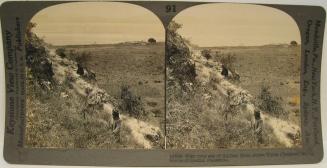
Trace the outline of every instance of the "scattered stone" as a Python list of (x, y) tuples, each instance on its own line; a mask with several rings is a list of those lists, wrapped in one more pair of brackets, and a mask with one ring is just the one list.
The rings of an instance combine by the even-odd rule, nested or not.
[(60, 96), (64, 98), (68, 97), (68, 94), (64, 92), (62, 92), (61, 91)]

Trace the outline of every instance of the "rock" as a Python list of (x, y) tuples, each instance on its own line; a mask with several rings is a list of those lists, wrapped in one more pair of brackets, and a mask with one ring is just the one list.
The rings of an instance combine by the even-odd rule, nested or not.
[(91, 106), (98, 105), (103, 105), (101, 104), (106, 103), (110, 101), (111, 99), (109, 95), (103, 91), (101, 90), (98, 90), (94, 91), (89, 94), (88, 93), (87, 100), (87, 104)]
[(160, 139), (160, 135), (158, 134), (146, 134), (145, 137), (152, 142), (158, 142)]
[(61, 91), (60, 96), (64, 98), (68, 97), (68, 94), (64, 92), (62, 92)]

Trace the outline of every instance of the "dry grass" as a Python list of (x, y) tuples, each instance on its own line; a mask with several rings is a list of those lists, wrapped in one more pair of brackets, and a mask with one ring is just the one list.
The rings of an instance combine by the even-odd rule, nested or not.
[[(50, 92), (41, 89), (30, 80), (27, 89), (27, 109), (26, 144), (27, 147), (65, 148), (84, 148), (93, 149), (98, 148), (105, 149), (128, 148), (133, 148), (137, 145), (123, 133), (129, 132), (127, 128), (122, 128), (121, 134), (122, 132), (121, 142), (117, 144), (117, 138), (112, 133), (112, 126), (110, 114), (99, 111), (95, 111), (92, 113), (87, 113), (85, 119), (82, 112), (87, 108), (85, 105), (85, 98), (75, 94), (74, 90), (69, 91), (69, 87), (64, 84), (56, 88)], [(59, 95), (64, 92), (69, 96), (65, 99)]]
[(300, 96), (295, 96), (291, 97), (291, 100), (287, 103), (291, 106), (299, 106), (300, 104)]
[[(130, 90), (135, 96), (140, 97), (144, 105), (144, 110), (147, 115), (146, 117), (142, 117), (142, 120), (146, 120), (157, 126), (161, 126), (162, 130), (164, 130), (164, 125), (160, 125), (164, 119), (164, 111), (165, 107), (164, 98), (164, 69), (165, 65), (164, 56), (164, 51), (165, 47), (163, 42), (159, 42), (149, 45), (142, 45), (125, 43), (119, 44), (96, 45), (80, 46), (64, 46), (68, 52), (70, 52), (76, 55), (80, 55), (80, 53), (90, 53), (86, 58), (85, 66), (96, 74), (97, 84), (100, 88), (104, 89), (109, 95), (113, 96), (117, 100), (121, 99), (121, 87), (124, 85), (128, 85)], [(148, 105), (149, 102), (154, 102), (158, 105), (154, 106)]]
[[(211, 60), (221, 62), (233, 71), (237, 70), (240, 74), (242, 80), (234, 85), (240, 85), (244, 90), (249, 90), (252, 95), (258, 95), (264, 78), (268, 81), (268, 85), (273, 88), (262, 95), (262, 105), (266, 104), (270, 108), (274, 108), (273, 112), (280, 111), (284, 111), (286, 100), (289, 95), (272, 94), (275, 90), (280, 88), (279, 81), (277, 86), (271, 84), (276, 82), (275, 79), (296, 79), (298, 69), (288, 67), (291, 61), (282, 54), (287, 54), (298, 51), (293, 48), (291, 52), (286, 49), (263, 46), (261, 47), (235, 47), (213, 48), (199, 48), (199, 50), (212, 52), (213, 58), (208, 61), (201, 62), (198, 57), (192, 58), (196, 63), (196, 71), (197, 77), (192, 86), (193, 90), (183, 90), (180, 83), (172, 73), (174, 70), (172, 66), (167, 69), (167, 130), (167, 147), (170, 149), (211, 149), (224, 148), (228, 149), (239, 148), (281, 148), (286, 147), (275, 134), (275, 130), (270, 123), (264, 123), (262, 137), (263, 135), (263, 144), (258, 143), (255, 137), (253, 125), (254, 116), (243, 107), (247, 103), (239, 105), (233, 105), (230, 101), (231, 96), (222, 92), (221, 80), (213, 70), (217, 71), (217, 67), (210, 63)], [(173, 43), (167, 47), (172, 47), (172, 54), (177, 53), (183, 53), (183, 51), (174, 51), (179, 49), (183, 50), (187, 49), (173, 47), (182, 45), (180, 36), (175, 34), (168, 36), (168, 43)], [(271, 63), (273, 59), (278, 61), (286, 68), (270, 71)], [(299, 95), (298, 87), (292, 90), (293, 95)], [(285, 73), (288, 69), (292, 69), (291, 75)], [(295, 58), (297, 55), (293, 55), (289, 58)], [(187, 79), (181, 82), (187, 84)], [(279, 101), (279, 97), (286, 98)], [(277, 65), (272, 65), (275, 70)], [(283, 56), (276, 59), (280, 54)], [(174, 57), (169, 54), (168, 58)], [(203, 56), (207, 52), (202, 52)], [(255, 100), (250, 99), (251, 103)], [(278, 50), (277, 53), (272, 51)], [(267, 75), (272, 73), (274, 75)], [(187, 75), (182, 73), (181, 75)], [(257, 81), (260, 81), (258, 85)], [(293, 117), (290, 121), (293, 121)]]
[[(32, 75), (27, 74), (29, 77), (27, 83), (27, 112), (26, 145), (28, 147), (65, 148), (111, 149), (132, 148), (144, 148), (131, 139), (129, 128), (123, 125), (121, 131), (121, 137), (119, 142), (117, 136), (113, 135), (112, 130), (111, 115), (104, 112), (101, 108), (97, 109), (93, 109), (87, 106), (86, 98), (76, 93), (72, 85), (76, 80), (71, 73), (77, 72), (67, 72), (62, 83), (58, 84), (52, 89), (47, 91), (41, 88), (34, 79)], [(164, 57), (163, 52), (164, 46), (161, 42), (150, 46), (143, 46), (127, 44), (123, 44), (99, 46), (77, 47), (65, 47), (65, 57), (76, 63), (81, 55), (83, 58), (82, 62), (87, 68), (96, 72), (98, 81), (96, 85), (103, 88), (117, 99), (120, 99), (120, 85), (125, 84), (130, 85), (133, 92), (145, 101), (145, 109), (150, 115), (144, 116), (140, 118), (158, 126), (164, 119), (164, 85), (163, 81), (164, 77)], [(60, 66), (69, 66), (65, 64), (59, 62)], [(156, 102), (152, 105), (148, 105), (147, 102)], [(154, 147), (161, 148), (160, 144)]]
[(167, 95), (171, 95), (168, 103), (167, 124), (167, 147), (173, 149), (211, 149), (224, 148), (228, 149), (239, 148), (262, 148), (283, 147), (274, 136), (272, 130), (269, 125), (264, 124), (264, 144), (257, 144), (253, 132), (252, 122), (244, 116), (239, 108), (236, 108), (234, 112), (229, 116), (227, 120), (223, 117), (226, 106), (226, 99), (217, 93), (210, 95), (210, 99), (203, 95), (208, 94), (205, 90), (210, 87), (201, 87), (194, 94), (186, 96), (172, 98), (172, 93)]
[(252, 95), (256, 96), (260, 95), (261, 87), (263, 83), (269, 87), (274, 96), (279, 97), (282, 99), (281, 105), (287, 113), (289, 120), (299, 125), (300, 123), (300, 117), (298, 113), (300, 109), (300, 65), (301, 45), (290, 47), (287, 45), (267, 45), (265, 46), (255, 46), (249, 47), (245, 46), (225, 47), (214, 47), (210, 48), (214, 56), (216, 56), (215, 60), (220, 60), (223, 55), (227, 53), (232, 53), (235, 58), (234, 66), (240, 76), (240, 82), (236, 84), (240, 86), (244, 89), (248, 90)]

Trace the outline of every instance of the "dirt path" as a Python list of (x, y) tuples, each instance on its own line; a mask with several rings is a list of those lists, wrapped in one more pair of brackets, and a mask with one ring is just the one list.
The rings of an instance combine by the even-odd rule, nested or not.
[[(101, 95), (107, 95), (107, 93), (93, 84), (91, 84), (83, 79), (76, 73), (77, 69), (77, 66), (75, 62), (61, 57), (55, 54), (55, 50), (50, 48), (50, 57), (53, 67), (54, 73), (54, 77), (61, 85), (65, 81), (68, 74), (75, 79), (71, 84), (78, 95), (82, 96), (89, 97)], [(135, 118), (131, 117), (121, 114), (121, 119), (124, 126), (128, 128), (131, 132), (131, 136), (136, 143), (146, 149), (151, 149), (153, 143), (146, 137), (151, 137), (160, 138), (161, 136), (160, 128), (152, 125), (143, 121), (138, 120)], [(104, 112), (112, 114), (113, 106), (110, 102), (98, 102), (102, 104), (104, 108)], [(91, 90), (92, 93), (86, 94), (85, 90)]]
[[(251, 120), (249, 123), (253, 123), (254, 118), (254, 113), (255, 105), (250, 101), (254, 98), (249, 92), (231, 83), (227, 80), (221, 75), (221, 65), (219, 62), (215, 62), (211, 60), (207, 60), (201, 56), (201, 51), (197, 50), (193, 50), (192, 53), (193, 53), (192, 58), (196, 65), (197, 74), (200, 81), (206, 82), (210, 82), (210, 78), (214, 77), (220, 83), (216, 83), (216, 87), (220, 94), (222, 95), (231, 97), (233, 103), (238, 105), (245, 104), (246, 108), (242, 111), (243, 115), (253, 116), (246, 119)], [(300, 127), (297, 125), (288, 121), (283, 120), (269, 115), (267, 113), (263, 112), (262, 116), (263, 122), (269, 125), (273, 129), (273, 133), (280, 143), (288, 147), (294, 147), (294, 140), (289, 136), (299, 132), (300, 132)], [(231, 93), (229, 96), (227, 92)]]

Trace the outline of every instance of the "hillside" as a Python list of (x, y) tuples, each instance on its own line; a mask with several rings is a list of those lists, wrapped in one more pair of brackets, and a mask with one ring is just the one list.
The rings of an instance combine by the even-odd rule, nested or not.
[[(300, 128), (297, 121), (293, 121), (283, 116), (273, 115), (271, 112), (261, 109), (261, 117), (263, 121), (263, 143), (258, 143), (255, 137), (254, 128), (254, 109), (258, 107), (257, 95), (253, 95), (249, 91), (243, 88), (246, 84), (242, 84), (242, 80), (244, 73), (238, 71), (244, 70), (236, 66), (241, 64), (237, 62), (247, 58), (236, 58), (235, 69), (239, 72), (241, 78), (239, 82), (225, 77), (221, 74), (222, 70), (222, 62), (218, 59), (213, 58), (209, 59), (205, 58), (202, 53), (203, 48), (192, 48), (190, 43), (183, 39), (184, 38), (175, 31), (182, 26), (171, 22), (167, 41), (170, 52), (168, 58), (179, 64), (167, 67), (167, 137), (167, 147), (175, 149), (210, 149), (225, 148), (229, 149), (234, 148), (270, 148), (301, 147)], [(174, 74), (175, 68), (191, 66), (195, 68), (193, 73), (184, 73), (184, 78)], [(185, 77), (194, 73), (194, 78), (189, 78)], [(251, 69), (251, 66), (247, 66), (247, 69)], [(254, 86), (261, 88), (258, 84)], [(247, 81), (248, 85), (252, 81)], [(254, 71), (257, 67), (252, 68)], [(211, 50), (210, 54), (213, 55)], [(181, 59), (176, 61), (175, 59)]]
[(144, 109), (148, 112), (147, 121), (159, 127), (164, 131), (164, 109), (165, 111), (164, 102), (164, 57), (164, 43), (159, 43), (151, 45), (145, 45), (142, 43), (123, 43), (119, 44), (94, 45), (84, 46), (61, 46), (66, 49), (67, 53), (75, 52), (84, 53), (90, 53), (85, 62), (85, 66), (96, 74), (96, 84), (110, 95), (116, 99), (120, 99), (121, 93), (121, 85), (128, 85), (133, 93), (142, 98)]
[[(300, 95), (300, 65), (301, 67), (300, 58), (301, 46), (291, 46), (287, 45), (275, 45), (253, 46), (218, 47), (209, 48), (213, 55), (218, 57), (227, 53), (232, 53), (235, 58), (235, 68), (241, 77), (239, 82), (232, 82), (247, 90), (251, 95), (255, 96), (259, 95), (263, 85), (269, 86), (271, 91), (274, 95), (283, 99), (282, 105), (285, 110), (289, 112), (288, 117), (289, 115), (291, 121), (298, 125), (300, 124)], [(207, 49), (207, 48), (200, 48), (200, 50)], [(214, 60), (218, 60), (217, 58), (213, 58)]]
[[(109, 87), (115, 85), (109, 82), (106, 83), (107, 90), (102, 88), (106, 80), (100, 75), (106, 75), (103, 70), (101, 74), (95, 70), (94, 76), (92, 70), (96, 68), (85, 68), (84, 72), (90, 76), (80, 75), (78, 71), (82, 58), (83, 51), (75, 52), (57, 52), (65, 50), (59, 50), (50, 46), (40, 39), (28, 29), (27, 35), (26, 48), (29, 52), (27, 54), (27, 60), (29, 60), (27, 68), (27, 117), (25, 141), (26, 147), (37, 148), (76, 148), (99, 149), (133, 149), (137, 148), (144, 149), (163, 148), (163, 133), (157, 118), (147, 109), (143, 110), (145, 103), (140, 99), (136, 99), (133, 91), (128, 91), (131, 95), (133, 92), (133, 100), (138, 102), (133, 104), (143, 112), (139, 116), (123, 111), (121, 107), (124, 100), (116, 94), (111, 94)], [(117, 109), (121, 110), (120, 118), (122, 125), (120, 131), (119, 137), (113, 133), (113, 109)], [(106, 65), (94, 66), (103, 69)]]

